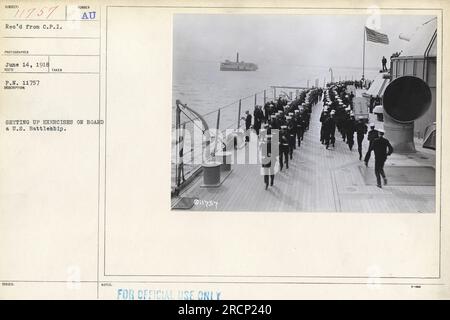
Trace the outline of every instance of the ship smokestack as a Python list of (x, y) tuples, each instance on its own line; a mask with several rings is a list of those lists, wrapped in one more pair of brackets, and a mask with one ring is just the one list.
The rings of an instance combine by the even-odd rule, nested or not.
[(239, 53), (237, 52), (236, 62), (239, 63)]

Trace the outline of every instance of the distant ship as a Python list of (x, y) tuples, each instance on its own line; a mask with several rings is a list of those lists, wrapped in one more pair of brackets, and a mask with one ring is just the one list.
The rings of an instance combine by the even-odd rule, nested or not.
[(221, 62), (220, 67), (220, 71), (255, 71), (259, 68), (258, 67), (255, 63), (247, 63), (243, 61), (239, 61), (239, 53), (237, 53), (236, 62), (228, 61), (230, 60), (225, 60), (225, 62)]

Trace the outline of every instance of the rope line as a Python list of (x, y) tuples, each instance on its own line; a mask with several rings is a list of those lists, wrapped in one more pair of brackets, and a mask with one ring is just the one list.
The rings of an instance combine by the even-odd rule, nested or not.
[[(240, 101), (248, 99), (252, 97), (256, 94), (260, 94), (267, 90), (267, 89), (271, 90), (271, 88), (266, 88), (266, 89), (256, 92), (248, 96), (241, 98), (226, 105), (218, 108), (212, 111), (206, 113), (200, 116), (205, 117), (215, 113), (216, 112), (218, 112), (218, 110), (228, 108), (234, 105)], [(199, 117), (194, 117), (193, 119), (187, 116), (186, 113), (185, 114), (190, 120), (190, 121), (186, 121), (180, 124), (181, 126), (188, 123), (188, 122), (192, 122), (199, 119)], [(172, 126), (172, 129), (175, 129), (175, 126)]]

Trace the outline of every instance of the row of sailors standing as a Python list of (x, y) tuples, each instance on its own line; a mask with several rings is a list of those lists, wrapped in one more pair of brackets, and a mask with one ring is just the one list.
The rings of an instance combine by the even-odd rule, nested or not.
[[(274, 185), (274, 178), (276, 171), (275, 166), (278, 161), (279, 167), (279, 171), (282, 172), (284, 167), (289, 168), (289, 160), (293, 160), (295, 150), (300, 147), (305, 133), (309, 128), (312, 106), (317, 103), (322, 92), (321, 89), (312, 89), (301, 94), (299, 98), (289, 103), (286, 100), (278, 99), (277, 103), (271, 102), (265, 105), (266, 115), (266, 121), (263, 129), (258, 134), (260, 143), (262, 164), (262, 173), (264, 177), (265, 188), (268, 189), (270, 179), (270, 186)], [(277, 147), (277, 151), (272, 149)], [(283, 110), (278, 106), (282, 106)]]

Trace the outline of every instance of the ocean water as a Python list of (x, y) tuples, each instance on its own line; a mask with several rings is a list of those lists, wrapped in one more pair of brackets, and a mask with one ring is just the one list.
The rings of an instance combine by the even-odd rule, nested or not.
[[(173, 108), (177, 99), (186, 104), (202, 115), (206, 114), (205, 119), (211, 128), (215, 128), (217, 119), (216, 109), (224, 107), (221, 111), (219, 128), (223, 129), (236, 126), (238, 118), (238, 100), (242, 98), (241, 117), (248, 109), (252, 114), (255, 99), (253, 94), (257, 93), (257, 104), (263, 105), (263, 90), (266, 90), (266, 96), (268, 100), (273, 99), (273, 90), (269, 87), (273, 85), (284, 86), (294, 86), (303, 87), (315, 85), (318, 78), (318, 86), (323, 86), (325, 81), (330, 81), (329, 67), (323, 66), (306, 66), (282, 64), (259, 65), (258, 71), (243, 72), (219, 71), (219, 62), (185, 61), (174, 61), (173, 70), (173, 85), (172, 92)], [(360, 79), (362, 72), (360, 68), (346, 68), (333, 68), (334, 81), (345, 80)], [(377, 74), (378, 70), (366, 70), (366, 78), (371, 79)], [(283, 91), (288, 94), (292, 92), (295, 97), (295, 90), (284, 89)], [(282, 92), (278, 88), (277, 95)]]

